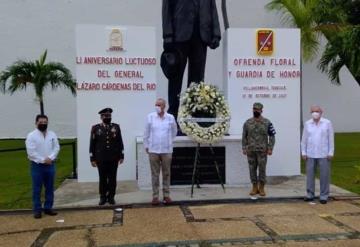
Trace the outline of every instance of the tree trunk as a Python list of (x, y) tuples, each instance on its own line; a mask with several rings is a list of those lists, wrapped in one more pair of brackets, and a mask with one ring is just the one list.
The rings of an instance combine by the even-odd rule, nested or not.
[(226, 31), (229, 27), (229, 22), (227, 13), (226, 0), (222, 0), (221, 2), (221, 6), (223, 18), (224, 26), (224, 27)]
[(42, 98), (39, 99), (40, 105), (40, 114), (43, 115), (44, 115), (44, 106)]

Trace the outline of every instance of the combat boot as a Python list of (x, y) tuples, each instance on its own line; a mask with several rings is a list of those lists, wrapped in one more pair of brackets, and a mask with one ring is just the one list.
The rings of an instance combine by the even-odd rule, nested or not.
[(251, 192), (248, 194), (251, 196), (253, 196), (259, 193), (258, 188), (256, 183), (253, 183), (253, 186)]
[(259, 195), (261, 196), (265, 196), (266, 194), (264, 189), (265, 185), (265, 183), (264, 182), (260, 182), (259, 185)]

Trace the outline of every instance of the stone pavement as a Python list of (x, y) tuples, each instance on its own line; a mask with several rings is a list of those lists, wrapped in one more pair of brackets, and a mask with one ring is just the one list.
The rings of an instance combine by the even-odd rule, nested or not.
[(224, 203), (220, 201), (216, 203), (196, 202), (181, 203), (171, 206), (162, 206), (154, 207), (148, 204), (136, 204), (123, 206), (121, 211), (110, 207), (98, 208), (61, 209), (56, 217), (45, 216), (41, 219), (35, 220), (30, 212), (0, 212), (0, 246), (54, 246), (58, 247), (81, 246), (175, 246), (203, 247), (208, 246), (237, 246), (270, 247), (278, 246), (293, 247), (307, 246), (312, 247), (344, 246), (355, 247), (360, 246), (360, 197), (349, 197), (338, 200), (331, 200), (327, 205), (306, 203), (299, 199), (265, 199), (253, 201), (244, 200), (236, 202)]
[[(249, 198), (248, 194), (250, 190), (251, 186), (250, 184), (246, 186), (234, 187), (226, 187), (226, 192), (223, 191), (220, 185), (204, 185), (200, 190), (195, 185), (193, 197), (192, 199), (190, 186), (179, 186), (171, 187), (171, 196), (173, 200), (178, 201), (220, 200), (245, 199)], [(99, 200), (98, 189), (98, 183), (79, 183), (75, 180), (66, 180), (60, 188), (55, 193), (55, 207), (96, 206)], [(294, 176), (290, 177), (267, 177), (268, 182), (266, 186), (267, 198), (302, 198), (305, 194), (305, 176)], [(125, 181), (118, 182), (116, 198), (117, 203), (122, 205), (129, 204), (147, 203), (151, 201), (152, 197), (152, 190), (140, 190), (137, 185), (136, 181)], [(354, 195), (350, 192), (333, 185), (330, 186), (331, 195), (336, 197)], [(316, 189), (319, 188), (319, 181), (316, 181)], [(319, 194), (318, 189), (315, 193)]]
[(194, 197), (190, 199), (190, 187), (177, 187), (170, 190), (175, 203), (171, 206), (152, 206), (148, 203), (151, 198), (151, 191), (140, 191), (132, 181), (118, 183), (117, 206), (98, 207), (97, 183), (80, 184), (70, 180), (65, 182), (56, 193), (56, 205), (59, 213), (56, 217), (46, 216), (35, 221), (30, 210), (12, 211), (0, 211), (0, 246), (54, 246), (58, 247), (79, 246), (173, 246), (205, 247), (210, 246), (239, 246), (272, 247), (277, 246), (294, 247), (307, 246), (311, 247), (334, 246), (360, 247), (360, 197), (335, 186), (331, 186), (331, 199), (328, 204), (307, 203), (302, 200), (304, 192), (304, 176), (270, 178), (267, 188), (268, 196), (254, 201), (248, 198), (249, 186), (234, 188), (226, 188), (225, 194), (219, 186), (205, 186), (194, 191)]

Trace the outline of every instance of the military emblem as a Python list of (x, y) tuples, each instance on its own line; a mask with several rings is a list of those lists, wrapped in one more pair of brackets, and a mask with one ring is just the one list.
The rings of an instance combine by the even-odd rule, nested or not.
[(99, 136), (102, 134), (102, 130), (99, 128), (97, 131), (97, 135), (99, 135)]
[(257, 54), (260, 55), (272, 55), (274, 48), (274, 34), (273, 30), (258, 30), (257, 33)]
[(110, 46), (109, 50), (112, 51), (120, 51), (124, 50), (123, 47), (123, 37), (122, 33), (120, 29), (112, 29), (111, 33), (110, 34), (109, 40)]
[(114, 127), (112, 127), (111, 131), (113, 135), (114, 139), (116, 136), (116, 128)]
[(271, 136), (275, 136), (276, 133), (275, 128), (274, 128), (272, 123), (271, 122), (268, 126), (268, 135)]

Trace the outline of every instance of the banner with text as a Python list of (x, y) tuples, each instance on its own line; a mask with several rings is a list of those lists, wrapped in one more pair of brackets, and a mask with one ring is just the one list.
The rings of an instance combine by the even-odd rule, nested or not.
[(241, 135), (244, 122), (252, 116), (252, 106), (254, 102), (260, 102), (264, 105), (263, 116), (269, 119), (273, 124), (276, 130), (276, 142), (273, 154), (269, 159), (267, 169), (269, 175), (296, 175), (300, 174), (299, 146), (300, 142), (300, 92), (301, 72), (300, 29), (269, 29), (265, 28), (251, 29), (231, 29), (226, 30), (225, 39), (225, 55), (224, 59), (225, 65), (225, 89), (231, 112), (230, 134)]
[(89, 149), (90, 131), (92, 126), (101, 122), (98, 111), (107, 107), (113, 108), (112, 122), (119, 124), (121, 128), (125, 151), (124, 163), (118, 168), (118, 180), (136, 180), (136, 136), (142, 136), (144, 130), (146, 115), (153, 110), (156, 97), (156, 71), (157, 61), (156, 56), (155, 29), (150, 27), (116, 26), (88, 25), (76, 25), (76, 57), (77, 95), (77, 125), (78, 147), (78, 177), (80, 182), (98, 181), (98, 173), (96, 168), (91, 167), (89, 156)]

